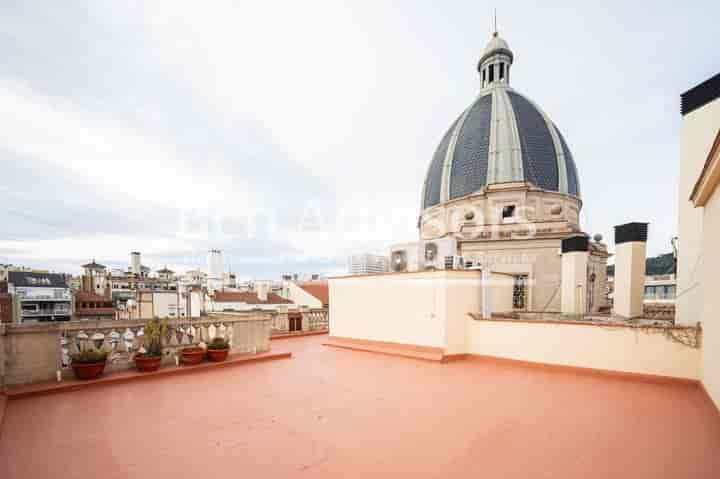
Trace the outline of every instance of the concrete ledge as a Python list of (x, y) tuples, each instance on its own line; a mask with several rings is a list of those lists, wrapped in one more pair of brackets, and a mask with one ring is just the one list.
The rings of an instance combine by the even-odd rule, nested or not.
[(661, 384), (681, 384), (690, 385), (696, 387), (703, 386), (699, 380), (687, 378), (620, 371), (565, 365), (544, 363), (485, 355), (471, 354), (467, 357), (474, 360), (486, 362), (490, 362), (528, 368), (544, 369), (573, 374), (592, 375), (610, 377), (642, 382)]
[(7, 396), (4, 394), (0, 392), (0, 435), (2, 434), (2, 430), (3, 420), (7, 403)]
[(371, 340), (363, 340), (351, 338), (335, 337), (330, 336), (327, 342), (322, 344), (326, 346), (341, 348), (359, 351), (371, 352), (395, 356), (442, 362), (445, 356), (443, 348), (405, 344)]
[(715, 402), (712, 397), (707, 390), (703, 382), (699, 381), (700, 388), (701, 388), (704, 394), (706, 399), (711, 406), (720, 417), (720, 407)]
[(284, 333), (273, 335), (271, 333), (270, 340), (280, 339), (284, 339), (298, 337), (320, 335), (327, 335), (329, 332), (329, 330), (317, 330), (319, 331), (314, 331), (294, 333)]
[[(649, 329), (670, 330), (697, 330), (697, 326), (650, 324), (632, 323), (616, 321), (581, 320), (565, 319), (518, 319), (509, 317), (495, 316), (488, 318), (483, 318), (482, 315), (475, 313), (467, 313), (472, 320), (478, 321), (504, 323), (527, 324), (546, 324), (569, 325), (591, 326), (607, 328)], [(596, 317), (601, 317), (597, 314)]]
[(130, 370), (105, 374), (97, 380), (83, 381), (75, 379), (38, 383), (34, 384), (8, 387), (4, 390), (8, 400), (18, 399), (41, 395), (45, 395), (73, 391), (91, 387), (116, 384), (132, 381), (144, 380), (177, 375), (196, 373), (206, 370), (237, 366), (251, 363), (288, 358), (293, 354), (289, 352), (270, 352), (253, 355), (244, 354), (232, 355), (224, 362), (206, 362), (196, 365), (164, 366), (155, 372), (143, 373), (134, 370)]

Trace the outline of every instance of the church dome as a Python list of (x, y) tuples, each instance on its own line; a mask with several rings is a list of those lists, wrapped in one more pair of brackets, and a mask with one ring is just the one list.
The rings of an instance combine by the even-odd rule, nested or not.
[(548, 191), (553, 191), (580, 198), (579, 180), (573, 157), (563, 136), (557, 127), (539, 107), (509, 86), (510, 70), (514, 57), (507, 43), (495, 33), (483, 52), (478, 66), (481, 88), (479, 96), (453, 123), (442, 139), (432, 159), (423, 188), (422, 205), (424, 209), (480, 191), (486, 185), (511, 182), (526, 182)]

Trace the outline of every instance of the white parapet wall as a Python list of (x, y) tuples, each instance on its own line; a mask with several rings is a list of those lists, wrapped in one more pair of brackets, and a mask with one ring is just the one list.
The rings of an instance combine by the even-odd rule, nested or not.
[(471, 354), (546, 364), (603, 370), (634, 374), (698, 380), (701, 374), (701, 349), (682, 343), (695, 334), (694, 328), (645, 326), (603, 325), (567, 321), (507, 320), (470, 320), (470, 336), (469, 341)]
[[(701, 350), (698, 330), (691, 327), (640, 325), (636, 322), (584, 321), (557, 319), (524, 319), (515, 313), (513, 319), (501, 315), (512, 310), (513, 277), (502, 273), (482, 274), (478, 271), (428, 271), (411, 273), (395, 273), (330, 278), (329, 345), (441, 360), (471, 355), (536, 363), (696, 381), (701, 378)], [(483, 308), (483, 298), (490, 303), (491, 308)]]
[[(330, 298), (330, 337), (374, 341), (437, 348), (448, 354), (463, 354), (467, 352), (467, 312), (482, 312), (481, 271), (464, 271), (442, 270), (408, 273), (394, 273), (331, 278), (329, 282)], [(512, 277), (494, 272), (491, 276), (490, 295), (491, 309), (507, 311), (512, 308)]]

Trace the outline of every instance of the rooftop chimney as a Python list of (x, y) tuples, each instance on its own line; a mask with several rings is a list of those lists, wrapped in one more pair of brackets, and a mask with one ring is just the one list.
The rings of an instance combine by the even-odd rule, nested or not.
[(635, 222), (621, 225), (615, 227), (615, 241), (616, 245), (614, 291), (614, 314), (626, 318), (635, 318), (643, 315), (643, 303), (645, 276), (646, 247), (648, 224)]
[(562, 258), (561, 261), (561, 313), (565, 315), (571, 315), (575, 316), (584, 315), (587, 310), (587, 274), (589, 243), (587, 236), (572, 236), (562, 240), (561, 245)]

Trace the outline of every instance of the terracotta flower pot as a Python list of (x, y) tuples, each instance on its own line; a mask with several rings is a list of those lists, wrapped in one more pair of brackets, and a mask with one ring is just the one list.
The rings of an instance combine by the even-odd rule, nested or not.
[(200, 347), (192, 347), (188, 348), (185, 348), (181, 350), (182, 363), (191, 365), (198, 364), (202, 361), (205, 354), (205, 350)]
[(221, 362), (226, 360), (228, 356), (229, 352), (229, 348), (227, 349), (208, 349), (207, 354), (209, 360), (213, 362)]
[(105, 365), (105, 361), (101, 362), (95, 363), (72, 363), (71, 366), (73, 370), (74, 374), (77, 379), (84, 380), (92, 380), (96, 379), (100, 377), (104, 371)]
[(156, 371), (160, 368), (162, 356), (153, 356), (137, 355), (134, 360), (138, 371), (143, 372), (151, 372)]

